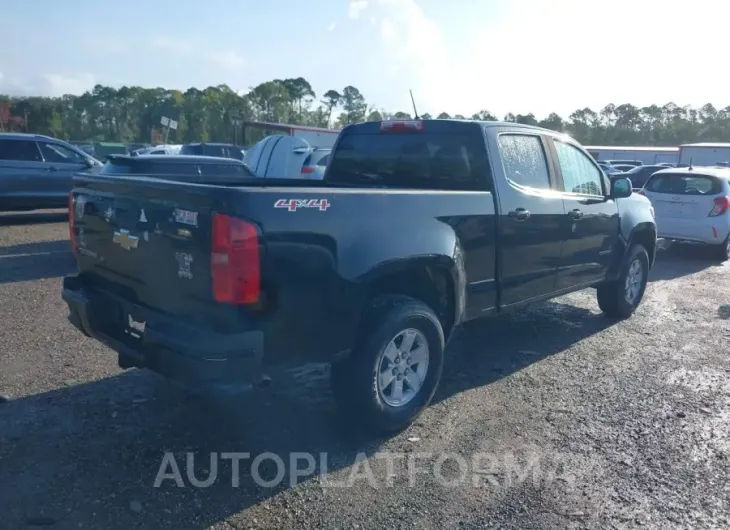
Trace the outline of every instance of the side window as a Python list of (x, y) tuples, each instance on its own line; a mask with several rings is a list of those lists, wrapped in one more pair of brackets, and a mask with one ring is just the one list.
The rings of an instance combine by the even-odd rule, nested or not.
[(543, 189), (550, 189), (550, 183), (547, 162), (540, 136), (511, 134), (502, 134), (498, 138), (502, 162), (507, 179), (520, 186)]
[(39, 142), (40, 149), (46, 162), (80, 164), (84, 163), (83, 157), (79, 154), (72, 150), (67, 148), (63, 145), (45, 142)]
[(554, 139), (558, 159), (563, 177), (564, 189), (567, 192), (590, 195), (603, 195), (602, 177), (598, 168), (578, 149), (574, 146)]
[(35, 162), (42, 162), (41, 154), (35, 141), (19, 140), (0, 140), (0, 160), (30, 161)]
[(320, 167), (325, 167), (327, 164), (329, 158), (329, 154), (327, 154), (318, 161), (316, 165)]

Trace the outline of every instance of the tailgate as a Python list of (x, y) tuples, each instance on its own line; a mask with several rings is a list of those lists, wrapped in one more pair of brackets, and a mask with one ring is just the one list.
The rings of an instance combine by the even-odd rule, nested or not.
[(201, 317), (201, 309), (214, 307), (211, 292), (210, 257), (211, 211), (220, 211), (223, 203), (219, 188), (153, 179), (126, 177), (122, 178), (107, 177), (77, 179), (73, 194), (73, 213), (76, 229), (77, 260), (80, 273), (93, 285), (113, 292), (132, 302), (172, 314)]

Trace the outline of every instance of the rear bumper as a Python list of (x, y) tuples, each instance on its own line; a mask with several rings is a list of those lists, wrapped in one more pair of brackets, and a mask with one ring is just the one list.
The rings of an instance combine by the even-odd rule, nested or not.
[[(115, 295), (87, 287), (78, 275), (64, 277), (62, 297), (69, 307), (69, 321), (82, 332), (104, 344), (119, 354), (119, 365), (123, 368), (135, 367), (151, 369), (175, 383), (193, 391), (208, 394), (234, 394), (251, 389), (261, 375), (260, 369), (264, 347), (263, 332), (256, 331), (234, 334), (224, 334), (180, 320), (134, 304)], [(144, 322), (144, 331), (134, 330), (129, 325), (130, 315), (135, 322)]]
[(658, 225), (658, 238), (709, 244), (719, 244), (724, 243), (730, 233), (730, 224), (727, 220), (723, 219), (718, 222), (676, 222), (666, 222)]

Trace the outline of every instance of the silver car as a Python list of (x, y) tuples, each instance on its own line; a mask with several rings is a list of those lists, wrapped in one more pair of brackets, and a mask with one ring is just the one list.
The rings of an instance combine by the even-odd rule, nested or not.
[(71, 188), (73, 175), (81, 171), (100, 171), (103, 164), (78, 148), (60, 140), (41, 135), (14, 133), (0, 133), (0, 210), (28, 210), (50, 208), (61, 208), (66, 206)]
[(313, 180), (322, 180), (328, 161), (331, 149), (327, 148), (315, 148), (306, 158), (303, 163), (301, 173), (301, 178)]

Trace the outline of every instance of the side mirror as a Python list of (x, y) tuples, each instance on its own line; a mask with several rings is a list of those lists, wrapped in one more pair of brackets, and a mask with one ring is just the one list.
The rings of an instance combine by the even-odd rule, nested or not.
[(633, 192), (632, 188), (632, 184), (629, 178), (623, 177), (618, 177), (611, 180), (611, 198), (615, 199), (629, 197)]

